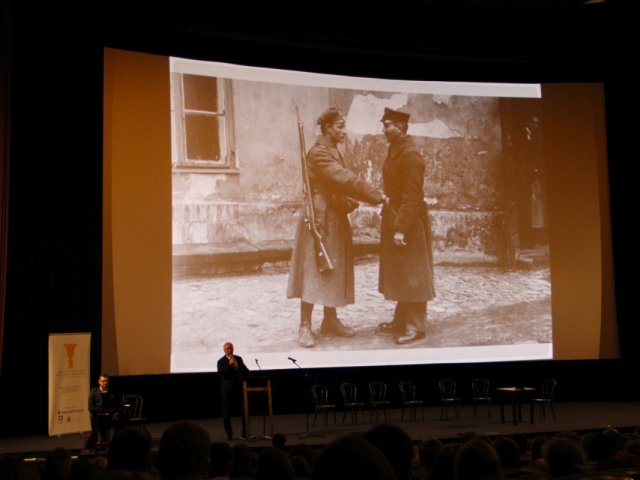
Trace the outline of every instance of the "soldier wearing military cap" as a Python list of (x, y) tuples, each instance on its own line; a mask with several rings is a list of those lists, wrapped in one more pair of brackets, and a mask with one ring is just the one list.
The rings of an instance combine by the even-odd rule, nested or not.
[(407, 132), (410, 113), (386, 108), (381, 119), (384, 134), (389, 144), (387, 157), (382, 167), (384, 192), (389, 198), (382, 211), (379, 281), (379, 290), (387, 300), (397, 301), (392, 321), (380, 324), (377, 332), (394, 334), (398, 344), (408, 344), (426, 337), (427, 302), (435, 297), (431, 235), (427, 209), (424, 199), (424, 185), (425, 165), (422, 155)]
[(354, 259), (351, 228), (348, 215), (358, 204), (350, 198), (373, 204), (381, 204), (385, 197), (383, 193), (360, 178), (346, 167), (338, 146), (346, 137), (346, 124), (342, 113), (334, 108), (329, 108), (316, 119), (322, 133), (307, 154), (306, 159), (309, 181), (314, 203), (315, 213), (328, 255), (334, 265), (333, 269), (320, 272), (317, 266), (313, 238), (301, 215), (296, 232), (290, 267), (287, 298), (301, 298), (299, 334), (299, 346), (312, 348), (315, 344), (311, 323), (314, 304), (323, 305), (323, 320), (320, 327), (320, 334), (349, 337), (355, 334), (353, 329), (345, 325), (338, 319), (336, 308), (354, 303)]

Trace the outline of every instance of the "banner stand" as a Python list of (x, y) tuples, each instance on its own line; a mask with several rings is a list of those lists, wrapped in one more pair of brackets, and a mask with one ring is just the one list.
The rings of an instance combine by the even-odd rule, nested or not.
[(90, 415), (88, 409), (88, 399), (90, 388), (90, 355), (91, 333), (63, 333), (63, 334), (49, 334), (49, 360), (48, 417), (49, 421), (48, 432), (49, 436), (59, 436), (67, 434), (87, 432), (91, 430)]

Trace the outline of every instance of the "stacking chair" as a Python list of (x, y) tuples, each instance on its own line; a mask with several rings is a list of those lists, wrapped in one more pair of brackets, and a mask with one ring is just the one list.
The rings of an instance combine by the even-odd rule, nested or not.
[(325, 385), (315, 384), (311, 386), (311, 390), (314, 404), (313, 409), (314, 416), (313, 419), (313, 426), (315, 426), (318, 412), (324, 416), (324, 424), (328, 426), (328, 418), (329, 412), (333, 412), (334, 426), (336, 423), (336, 414), (335, 416), (336, 405), (329, 403), (329, 394), (328, 389)]
[(539, 406), (543, 418), (546, 418), (546, 406), (548, 406), (550, 410), (554, 420), (556, 420), (556, 417), (553, 405), (553, 397), (557, 382), (555, 379), (545, 379), (542, 384), (540, 397), (534, 398), (531, 399), (532, 405), (535, 409), (535, 405)]
[(488, 417), (491, 417), (491, 409), (490, 405), (492, 400), (489, 392), (490, 390), (490, 381), (486, 378), (474, 378), (471, 382), (473, 410), (473, 417), (477, 419), (478, 413), (478, 405), (483, 404), (487, 404)]
[(457, 397), (456, 394), (457, 386), (455, 380), (451, 379), (442, 379), (438, 381), (441, 400), (441, 406), (440, 419), (449, 419), (449, 406), (453, 407), (455, 416), (456, 419), (460, 418), (460, 406), (461, 398)]
[(415, 422), (417, 418), (417, 409), (420, 408), (423, 422), (425, 420), (424, 415), (424, 408), (423, 401), (416, 398), (416, 388), (415, 384), (409, 381), (399, 381), (399, 388), (402, 396), (401, 411), (401, 420), (405, 419), (404, 418), (405, 409), (409, 409), (411, 413), (410, 420)]
[(143, 415), (143, 396), (136, 394), (126, 394), (124, 399), (125, 401), (126, 414), (125, 423), (126, 426), (136, 426), (145, 429), (146, 427), (147, 419)]
[(374, 411), (375, 413), (376, 422), (378, 419), (378, 411), (381, 410), (384, 416), (384, 420), (389, 420), (389, 411), (391, 403), (387, 398), (387, 386), (384, 382), (378, 381), (373, 381), (369, 383), (370, 403), (371, 404), (370, 421), (373, 421)]
[(343, 399), (343, 406), (344, 406), (342, 423), (344, 423), (346, 417), (347, 411), (351, 412), (352, 424), (357, 424), (357, 414), (358, 410), (364, 410), (364, 402), (358, 400), (357, 386), (353, 383), (349, 382), (344, 382), (340, 384), (340, 388)]

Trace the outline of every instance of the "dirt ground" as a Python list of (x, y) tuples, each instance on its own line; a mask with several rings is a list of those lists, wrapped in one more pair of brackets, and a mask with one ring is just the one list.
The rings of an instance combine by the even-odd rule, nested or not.
[[(428, 304), (428, 336), (412, 346), (419, 347), (448, 347), (548, 343), (552, 341), (551, 290), (548, 268), (529, 270), (506, 270), (494, 267), (435, 266), (436, 298)], [(286, 299), (287, 268), (274, 268), (261, 273), (207, 278), (175, 278), (173, 289), (173, 319), (172, 344), (174, 352), (206, 353), (221, 352), (221, 344), (229, 338), (243, 338), (245, 349), (282, 352), (296, 349), (299, 314), (299, 299)], [(376, 325), (392, 318), (394, 303), (385, 300), (377, 291), (378, 263), (372, 259), (356, 265), (356, 303), (337, 310), (341, 319), (356, 330), (356, 336), (348, 339), (334, 338), (326, 342), (318, 333), (315, 349), (347, 350), (378, 349), (393, 345), (393, 338), (375, 333)], [(321, 321), (321, 308), (315, 308), (313, 327), (317, 332)]]

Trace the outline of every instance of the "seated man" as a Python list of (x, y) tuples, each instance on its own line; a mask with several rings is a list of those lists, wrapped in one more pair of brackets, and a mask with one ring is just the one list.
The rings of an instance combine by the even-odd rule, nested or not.
[(114, 392), (109, 389), (109, 378), (107, 374), (103, 373), (99, 376), (98, 382), (98, 386), (91, 389), (88, 401), (88, 408), (91, 415), (92, 434), (89, 443), (92, 446), (97, 446), (108, 442), (110, 430), (114, 423), (120, 420), (120, 415), (124, 405), (123, 396)]

